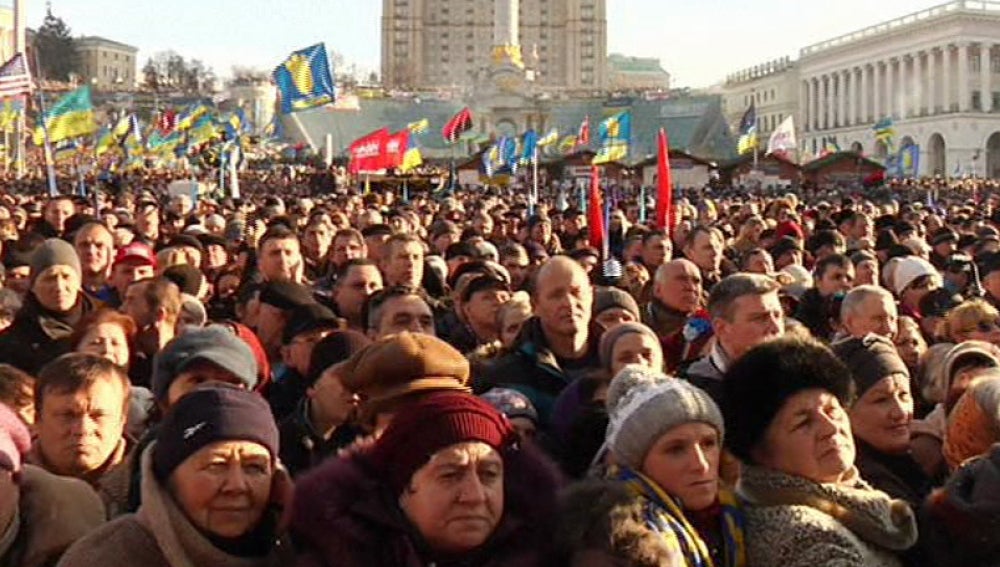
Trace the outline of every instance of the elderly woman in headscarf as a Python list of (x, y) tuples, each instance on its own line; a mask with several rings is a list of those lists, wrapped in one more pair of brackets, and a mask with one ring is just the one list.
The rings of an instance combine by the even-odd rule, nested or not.
[(552, 466), (529, 444), (521, 444), (510, 422), (484, 400), (459, 392), (437, 392), (400, 409), (377, 442), (326, 462), (299, 480), (291, 514), (291, 530), (299, 549), (299, 565), (341, 567), (368, 567), (439, 564), (530, 567), (544, 564), (541, 549), (547, 543), (555, 510), (555, 495), (560, 482)]
[(268, 405), (259, 395), (232, 387), (220, 385), (199, 388), (182, 397), (164, 418), (156, 441), (142, 453), (142, 504), (136, 513), (124, 515), (89, 534), (71, 547), (58, 564), (63, 567), (109, 567), (141, 565), (151, 567), (212, 567), (223, 566), (264, 567), (289, 565), (289, 546), (280, 540), (277, 528), (278, 512), (291, 487), (278, 463), (279, 435)]
[(860, 475), (855, 465), (856, 449), (848, 411), (854, 394), (849, 371), (826, 346), (804, 339), (782, 338), (755, 347), (734, 363), (725, 376), (727, 447), (745, 464), (736, 490), (744, 503), (747, 522), (748, 565), (795, 567), (896, 567), (901, 565), (901, 554), (917, 541), (915, 515), (904, 500), (896, 500), (869, 485)]

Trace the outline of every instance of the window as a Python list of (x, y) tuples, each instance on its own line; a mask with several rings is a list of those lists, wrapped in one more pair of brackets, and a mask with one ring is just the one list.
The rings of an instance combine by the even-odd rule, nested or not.
[(971, 96), (971, 106), (973, 111), (978, 111), (982, 110), (982, 99), (980, 91), (972, 91)]

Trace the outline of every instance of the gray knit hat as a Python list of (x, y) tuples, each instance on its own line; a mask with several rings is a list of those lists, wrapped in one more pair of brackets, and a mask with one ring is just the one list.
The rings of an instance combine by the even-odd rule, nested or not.
[(592, 312), (593, 316), (595, 317), (607, 309), (616, 308), (620, 308), (629, 312), (634, 316), (637, 321), (640, 317), (640, 309), (635, 299), (627, 292), (618, 288), (609, 287), (595, 289)]
[(64, 240), (56, 238), (49, 238), (36, 248), (32, 254), (30, 264), (30, 280), (32, 284), (39, 274), (56, 265), (64, 265), (74, 269), (79, 276), (82, 272), (80, 260), (73, 246)]
[[(724, 424), (720, 409), (707, 393), (683, 380), (673, 379), (661, 374), (659, 379), (649, 379), (649, 373), (643, 378), (630, 366), (623, 370), (613, 379), (608, 392), (609, 424), (607, 432), (606, 444), (619, 462), (634, 469), (640, 468), (649, 450), (663, 434), (677, 426), (693, 422), (702, 422), (712, 426), (718, 431), (721, 443), (724, 433)], [(616, 387), (615, 382), (621, 379), (634, 383), (630, 388)]]
[(612, 355), (615, 343), (620, 339), (625, 336), (633, 333), (646, 335), (652, 339), (654, 344), (660, 346), (660, 340), (652, 329), (644, 324), (636, 322), (629, 322), (615, 326), (603, 333), (599, 342), (598, 351), (601, 367), (610, 371), (612, 364)]

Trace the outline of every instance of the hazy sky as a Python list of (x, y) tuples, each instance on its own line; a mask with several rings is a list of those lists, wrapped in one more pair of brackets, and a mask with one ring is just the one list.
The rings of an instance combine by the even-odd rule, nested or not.
[[(292, 50), (322, 41), (365, 69), (377, 70), (379, 64), (381, 0), (52, 0), (54, 14), (63, 17), (75, 35), (99, 35), (138, 46), (141, 64), (154, 52), (171, 49), (188, 58), (201, 58), (220, 75), (227, 76), (233, 64), (270, 69)], [(727, 73), (781, 56), (796, 57), (800, 47), (942, 3), (934, 0), (838, 0), (835, 4), (794, 0), (608, 0), (609, 51), (631, 55), (660, 57), (665, 69), (673, 75), (675, 86), (704, 87), (722, 80)], [(39, 0), (29, 1), (28, 26), (37, 27), (44, 17), (45, 3)], [(0, 4), (11, 4), (13, 0), (0, 0)]]

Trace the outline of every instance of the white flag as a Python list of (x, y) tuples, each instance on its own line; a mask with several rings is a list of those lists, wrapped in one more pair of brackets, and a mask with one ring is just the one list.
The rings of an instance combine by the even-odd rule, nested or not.
[(793, 117), (788, 115), (772, 133), (769, 139), (767, 151), (768, 154), (786, 152), (797, 149), (797, 144)]

